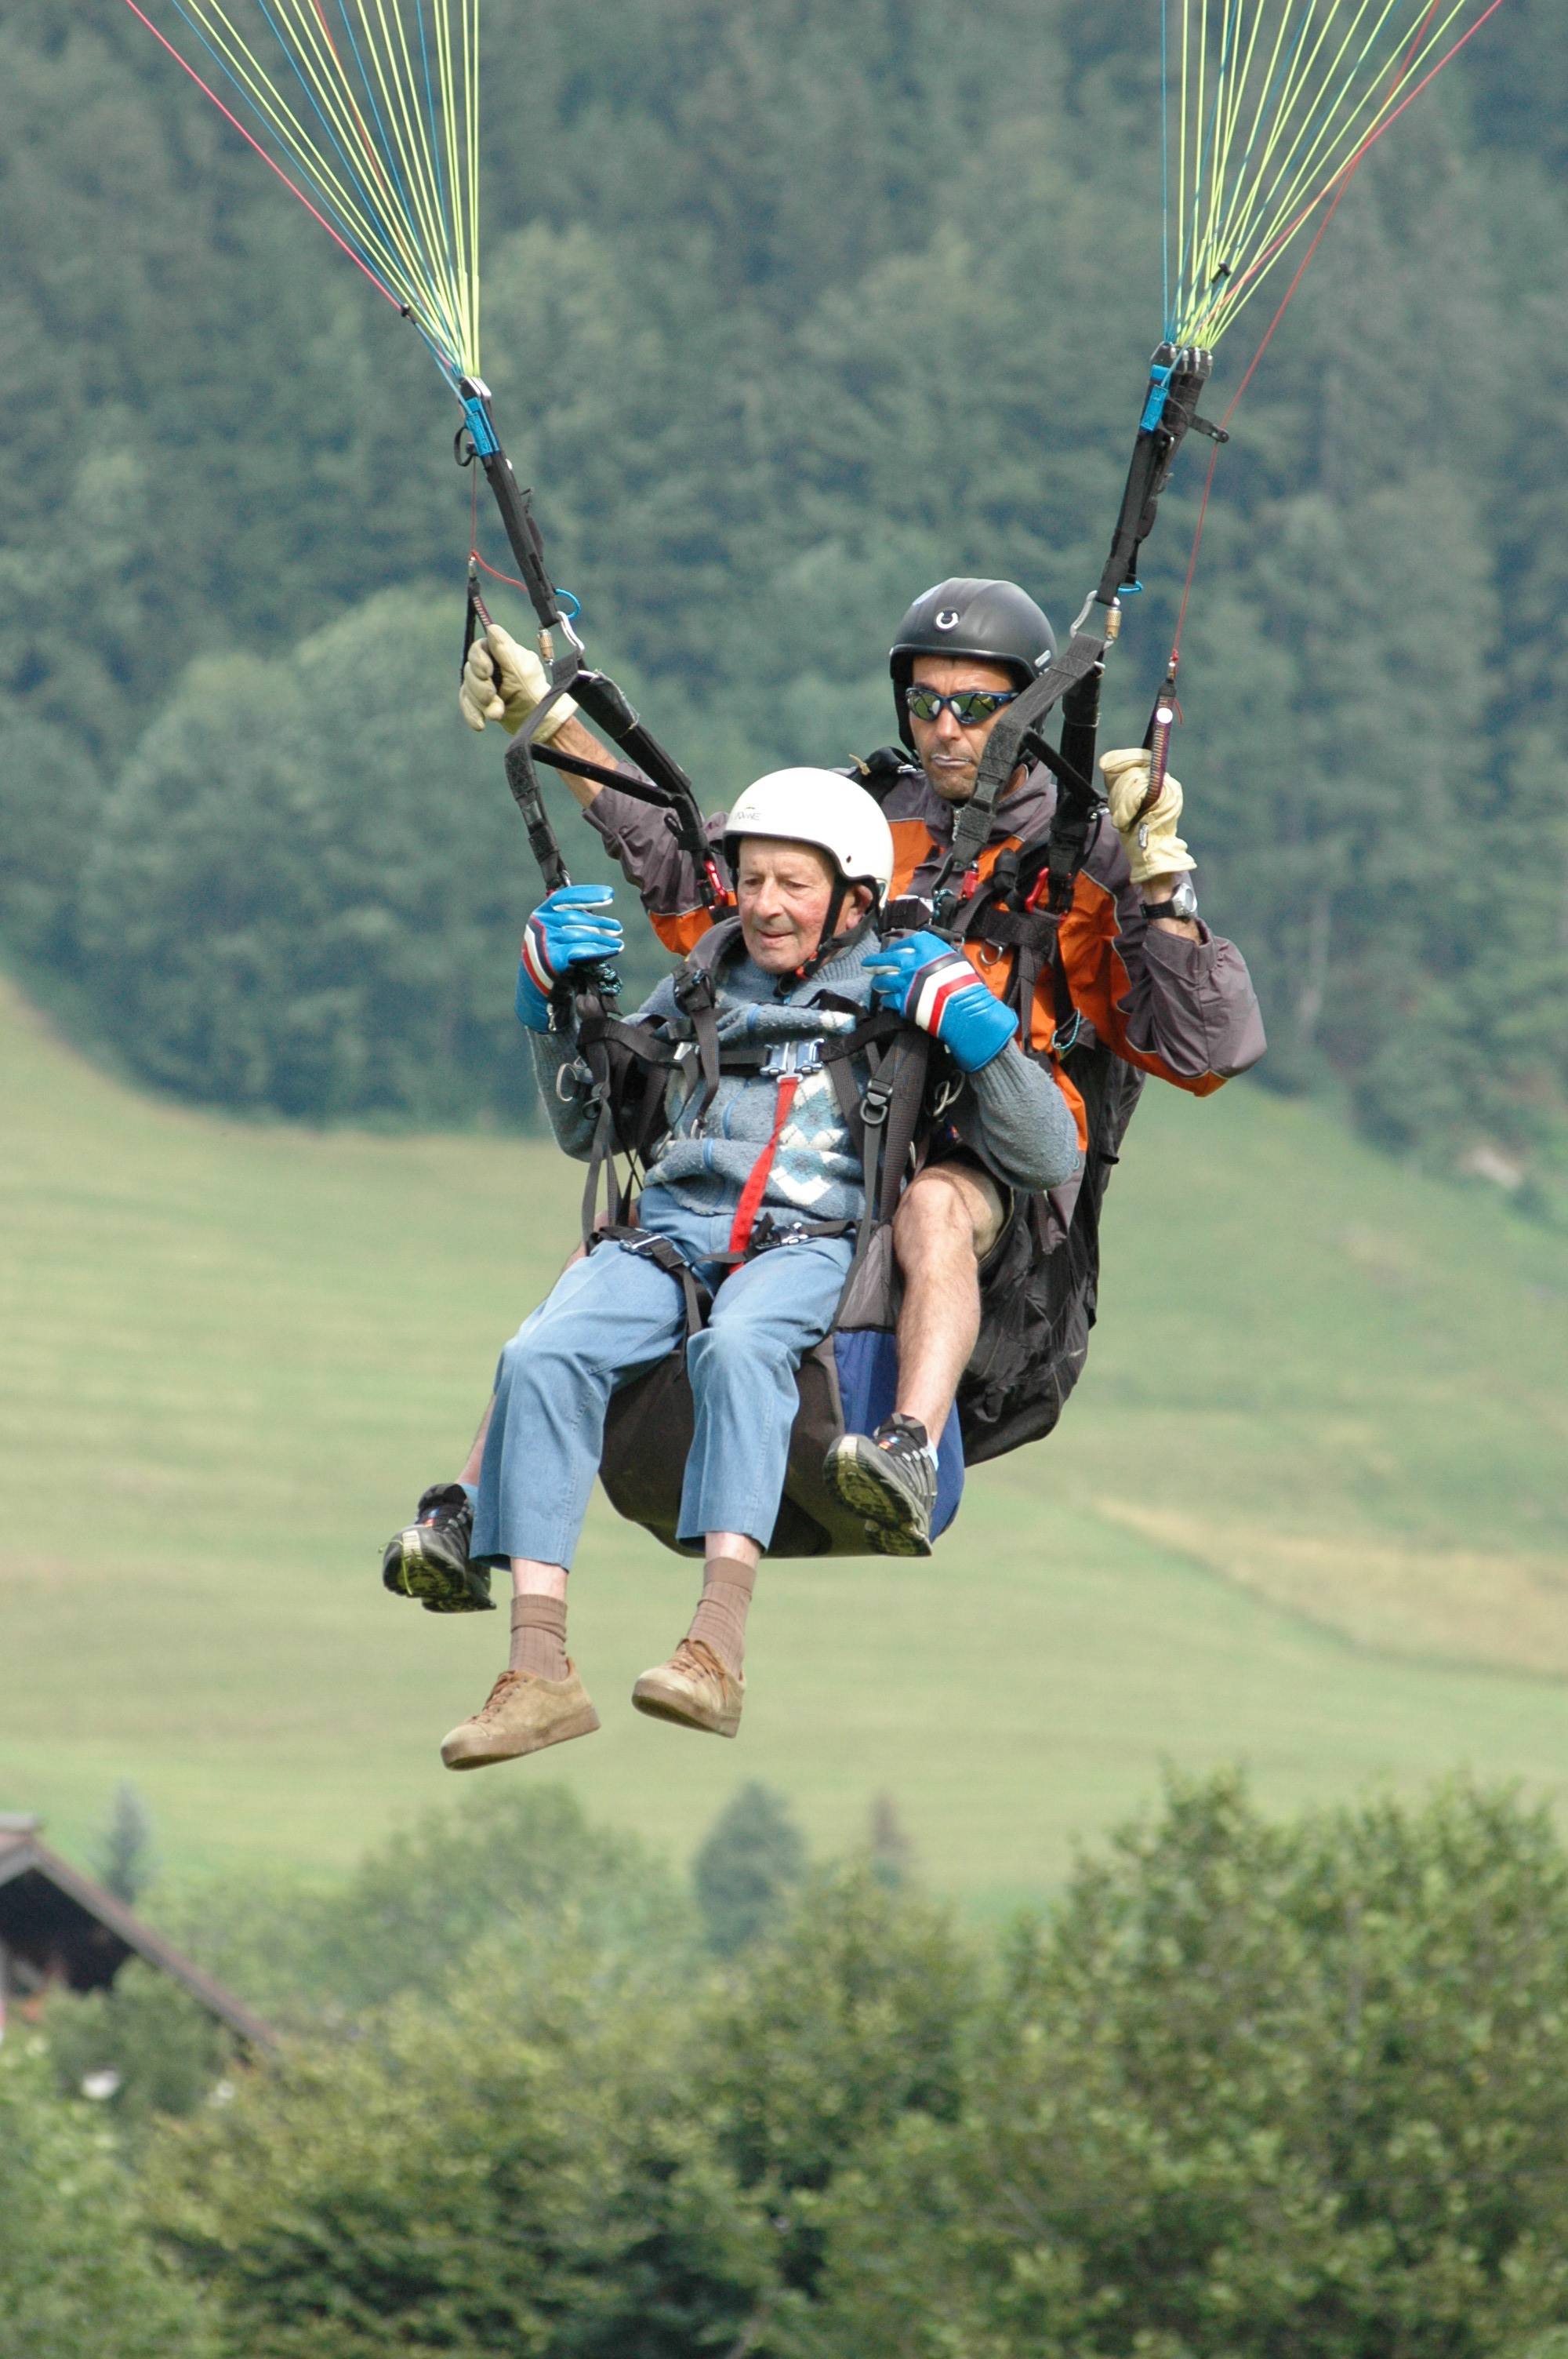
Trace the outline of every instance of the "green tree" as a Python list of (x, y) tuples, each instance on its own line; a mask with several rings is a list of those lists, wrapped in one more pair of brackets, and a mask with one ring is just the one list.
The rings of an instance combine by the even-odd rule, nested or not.
[(753, 1780), (741, 1787), (720, 1813), (697, 1853), (693, 1866), (694, 1889), (710, 1948), (721, 1956), (731, 1956), (777, 1924), (785, 1911), (789, 1897), (805, 1872), (806, 1858), (805, 1842), (783, 1796)]
[(81, 932), (100, 1000), (127, 1056), (155, 1082), (222, 1101), (330, 1120), (380, 1111), (449, 1121), (488, 1104), (516, 1116), (531, 1103), (531, 1066), (510, 1005), (520, 923), (538, 891), (508, 797), (464, 741), (453, 705), (451, 616), (439, 605), (400, 592), (374, 601), (275, 664), (238, 657), (199, 663), (127, 767), (106, 808), (82, 887)]
[(1055, 1921), (1018, 1932), (955, 2121), (914, 2114), (829, 2198), (824, 2293), (809, 2347), (849, 2354), (1096, 2351), (1215, 2354), (1479, 2354), (1509, 2351), (1568, 2317), (1568, 2146), (1558, 2093), (1568, 2054), (1568, 1866), (1546, 1813), (1458, 1785), (1411, 1809), (1383, 1799), (1276, 1827), (1260, 1817), (1234, 1776), (1173, 1790), (1162, 1821), (1119, 1836), (1109, 1858), (1082, 1867)]
[(116, 1897), (130, 1907), (135, 1904), (155, 1875), (157, 1866), (152, 1816), (137, 1789), (126, 1779), (117, 1785), (109, 1818), (100, 1836), (94, 1864), (100, 1882)]
[(565, 1787), (496, 1784), (465, 1794), (460, 1801), (390, 1835), (342, 1885), (325, 1894), (288, 1878), (207, 1881), (168, 1899), (158, 1919), (204, 1965), (275, 2018), (305, 2026), (326, 2019), (340, 2023), (403, 1993), (437, 2000), (470, 1978), (469, 1955), (481, 1942), (524, 1951), (568, 1926), (582, 1949), (609, 1960), (645, 1958), (655, 1967), (687, 1956), (697, 1939), (691, 1913), (665, 1872), (632, 1838), (592, 1823)]
[(778, 2294), (800, 2295), (816, 2287), (824, 2255), (823, 2215), (829, 2188), (897, 2132), (906, 2116), (948, 2122), (957, 2112), (963, 2082), (962, 2062), (976, 1993), (976, 1961), (944, 1910), (887, 1890), (867, 1864), (820, 1873), (806, 1885), (781, 1937), (747, 1953), (737, 1987), (715, 2004), (702, 2027), (707, 2080), (720, 2150), (777, 2236), (776, 2273), (767, 2314), (773, 2317)]

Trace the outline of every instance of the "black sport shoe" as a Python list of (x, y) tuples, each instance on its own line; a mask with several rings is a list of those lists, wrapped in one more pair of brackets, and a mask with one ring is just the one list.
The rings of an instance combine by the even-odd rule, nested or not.
[(392, 1593), (419, 1600), (428, 1611), (446, 1614), (493, 1610), (490, 1566), (472, 1562), (468, 1552), (472, 1532), (472, 1508), (460, 1484), (449, 1484), (427, 1487), (419, 1500), (415, 1522), (395, 1535), (386, 1545), (383, 1561), (383, 1584)]
[(823, 1472), (827, 1487), (845, 1506), (865, 1517), (867, 1539), (874, 1552), (901, 1557), (929, 1557), (932, 1552), (930, 1531), (936, 1495), (937, 1473), (927, 1452), (927, 1430), (916, 1420), (895, 1413), (870, 1437), (847, 1432), (829, 1449)]

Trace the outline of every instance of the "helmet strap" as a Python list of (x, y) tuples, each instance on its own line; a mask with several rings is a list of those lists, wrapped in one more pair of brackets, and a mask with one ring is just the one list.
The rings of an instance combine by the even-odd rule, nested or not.
[(877, 898), (874, 887), (872, 900), (856, 925), (842, 936), (836, 931), (845, 899), (857, 882), (868, 884), (871, 880), (840, 878), (833, 888), (817, 948), (800, 967), (779, 978), (774, 995), (782, 997), (812, 979), (818, 970), (856, 945), (874, 924), (877, 912)]

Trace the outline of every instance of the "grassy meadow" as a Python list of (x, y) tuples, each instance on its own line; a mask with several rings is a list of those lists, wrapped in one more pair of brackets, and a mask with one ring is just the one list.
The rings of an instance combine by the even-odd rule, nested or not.
[[(1385, 1777), (1409, 1785), (1459, 1763), (1563, 1797), (1568, 1680), (1568, 1242), (1519, 1219), (1492, 1191), (1413, 1177), (1350, 1140), (1327, 1114), (1241, 1085), (1202, 1105), (1152, 1088), (1109, 1200), (1101, 1327), (1063, 1433), (974, 1477), (957, 1532), (930, 1564), (779, 1565), (759, 1584), (744, 1732), (727, 1746), (641, 1720), (624, 1700), (634, 1674), (674, 1644), (695, 1593), (695, 1573), (595, 1503), (573, 1584), (573, 1647), (605, 1720), (599, 1736), (499, 1775), (568, 1780), (589, 1807), (683, 1859), (738, 1781), (760, 1777), (786, 1792), (819, 1851), (857, 1842), (874, 1796), (892, 1797), (928, 1882), (987, 1915), (1059, 1880), (1074, 1844), (1152, 1794), (1161, 1767), (1245, 1758), (1265, 1804), (1283, 1809)], [(455, 1470), (483, 1403), (496, 1346), (546, 1285), (573, 1242), (579, 1175), (545, 1146), (484, 1136), (395, 1137), (249, 1126), (140, 1098), (71, 1053), (8, 985), (0, 995), (0, 1446), (9, 1512), (0, 1537), (0, 1807), (42, 1810), (53, 1841), (82, 1858), (119, 1777), (146, 1796), (171, 1871), (289, 1861), (330, 1875), (392, 1822), (460, 1792), (435, 1749), (504, 1660), (505, 1615), (438, 1620), (381, 1592), (378, 1546), (426, 1483)]]

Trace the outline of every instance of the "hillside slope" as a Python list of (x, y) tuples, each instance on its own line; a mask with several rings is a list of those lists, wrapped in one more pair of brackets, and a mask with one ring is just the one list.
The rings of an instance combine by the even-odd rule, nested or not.
[[(856, 1841), (873, 1795), (892, 1795), (931, 1881), (984, 1909), (1051, 1885), (1072, 1843), (1149, 1794), (1162, 1756), (1187, 1766), (1244, 1756), (1271, 1805), (1340, 1790), (1379, 1771), (1411, 1780), (1459, 1761), (1558, 1790), (1568, 1660), (1568, 1247), (1487, 1197), (1411, 1178), (1353, 1143), (1321, 1113), (1240, 1087), (1203, 1106), (1152, 1091), (1111, 1197), (1104, 1309), (1087, 1376), (1060, 1436), (975, 1477), (957, 1534), (931, 1565), (780, 1566), (760, 1586), (746, 1728), (738, 1745), (707, 1745), (630, 1712), (629, 1682), (684, 1626), (694, 1575), (596, 1504), (574, 1585), (573, 1645), (602, 1710), (603, 1733), (542, 1765), (603, 1812), (684, 1854), (739, 1780), (759, 1776), (789, 1792), (818, 1847)], [(148, 1796), (175, 1868), (285, 1857), (330, 1872), (396, 1815), (451, 1794), (435, 1742), (483, 1693), (504, 1652), (503, 1616), (439, 1622), (382, 1594), (376, 1549), (425, 1483), (456, 1465), (483, 1400), (494, 1350), (571, 1245), (579, 1176), (544, 1147), (479, 1137), (394, 1138), (241, 1126), (137, 1098), (81, 1062), (8, 990), (1, 998), (0, 1453), (11, 1510), (0, 1545), (0, 1806), (44, 1809), (57, 1840), (80, 1854), (118, 1777)]]

